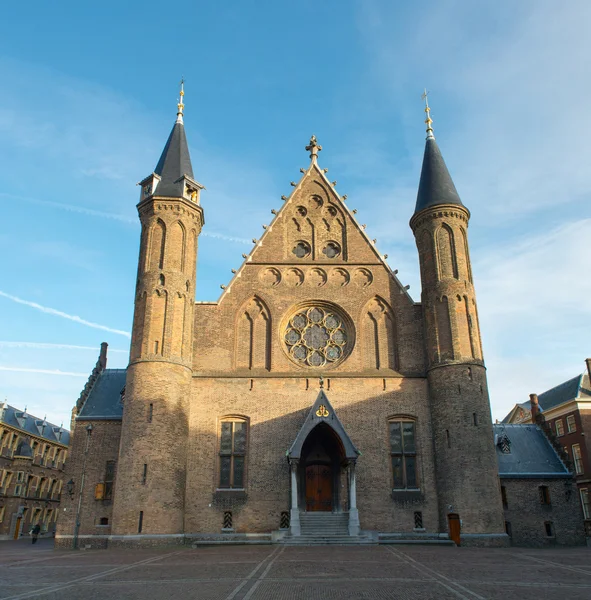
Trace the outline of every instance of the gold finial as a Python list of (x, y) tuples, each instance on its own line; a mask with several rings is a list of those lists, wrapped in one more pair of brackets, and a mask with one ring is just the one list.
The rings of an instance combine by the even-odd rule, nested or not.
[(179, 101), (177, 105), (178, 110), (177, 115), (177, 122), (183, 123), (183, 119), (184, 105), (183, 101), (184, 97), (184, 76), (180, 82), (180, 86)]
[(310, 157), (312, 160), (312, 162), (316, 162), (318, 156), (318, 152), (322, 150), (322, 146), (317, 143), (316, 135), (312, 135), (310, 139), (310, 143), (305, 149), (310, 152)]
[(425, 109), (426, 116), (425, 123), (427, 126), (426, 130), (427, 134), (427, 139), (434, 139), (432, 124), (432, 120), (430, 114), (430, 108), (428, 102), (428, 93), (426, 89), (424, 89), (424, 92), (421, 97), (425, 102)]

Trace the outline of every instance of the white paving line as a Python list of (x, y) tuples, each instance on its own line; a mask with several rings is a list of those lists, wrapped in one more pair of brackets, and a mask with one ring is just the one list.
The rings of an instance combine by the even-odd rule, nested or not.
[(257, 572), (267, 560), (272, 559), (279, 552), (280, 548), (278, 546), (276, 549), (265, 557), (246, 578), (243, 579), (225, 599), (226, 600), (232, 600), (241, 590), (254, 576)]
[[(485, 598), (432, 569), (424, 565), (418, 561), (399, 550), (396, 551), (389, 546), (385, 546), (386, 550), (405, 561), (410, 565), (420, 571), (423, 570), (431, 573), (435, 581), (456, 595), (464, 600), (470, 600), (470, 597), (463, 594), (457, 590), (451, 587), (451, 585), (461, 589), (472, 597), (481, 600), (486, 600)], [(446, 580), (450, 585), (442, 581), (442, 579)]]
[(141, 565), (148, 564), (160, 560), (164, 556), (173, 556), (185, 551), (178, 551), (161, 555), (105, 571), (59, 584), (51, 585), (31, 592), (14, 595), (3, 598), (3, 600), (21, 600), (40, 596), (72, 587), (77, 584), (84, 583), (112, 574), (125, 571)]
[(544, 559), (538, 558), (525, 553), (520, 553), (518, 557), (525, 557), (542, 564), (551, 565), (555, 567), (561, 568), (575, 572), (582, 573), (587, 575), (591, 575), (591, 571), (574, 566), (565, 565)]
[(259, 587), (263, 580), (266, 576), (274, 563), (285, 550), (285, 546), (283, 546), (279, 552), (269, 563), (263, 573), (262, 573), (254, 584), (244, 597), (243, 600), (249, 600), (253, 594), (255, 590)]

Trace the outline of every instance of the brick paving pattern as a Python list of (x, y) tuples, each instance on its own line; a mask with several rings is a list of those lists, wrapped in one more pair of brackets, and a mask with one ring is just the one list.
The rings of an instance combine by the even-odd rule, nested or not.
[(485, 599), (588, 600), (591, 596), (591, 549), (584, 547), (565, 549), (487, 549), (419, 546), (325, 547), (242, 546), (129, 550), (111, 549), (103, 551), (54, 551), (50, 540), (43, 540), (35, 547), (24, 541), (0, 543), (0, 600), (24, 600), (29, 598), (87, 600), (108, 598), (138, 600), (177, 598), (185, 600), (290, 600), (385, 599), (408, 600)]

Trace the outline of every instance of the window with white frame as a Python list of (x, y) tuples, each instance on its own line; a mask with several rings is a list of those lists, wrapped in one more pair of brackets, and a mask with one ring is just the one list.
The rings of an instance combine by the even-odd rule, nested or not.
[(569, 433), (576, 432), (576, 426), (575, 415), (568, 415), (566, 419), (567, 423), (567, 429)]
[(574, 466), (576, 475), (583, 473), (583, 464), (581, 452), (579, 444), (573, 444), (572, 449), (572, 453)]
[(561, 436), (564, 435), (564, 423), (562, 419), (557, 419), (555, 423), (557, 436)]
[(589, 490), (588, 488), (581, 488), (580, 491), (580, 496), (584, 517), (586, 519), (591, 519), (591, 508)]

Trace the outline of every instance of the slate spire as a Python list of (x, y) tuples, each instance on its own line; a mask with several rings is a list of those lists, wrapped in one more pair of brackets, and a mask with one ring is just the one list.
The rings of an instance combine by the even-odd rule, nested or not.
[(154, 172), (161, 178), (157, 189), (157, 195), (176, 197), (183, 197), (184, 185), (182, 178), (186, 176), (192, 179), (194, 178), (183, 121), (184, 105), (184, 81), (182, 80), (176, 120)]
[(422, 97), (425, 101), (425, 107), (427, 131), (426, 143), (419, 186), (415, 211), (414, 215), (424, 209), (439, 205), (450, 204), (463, 205), (447, 168), (434, 136), (426, 90)]

